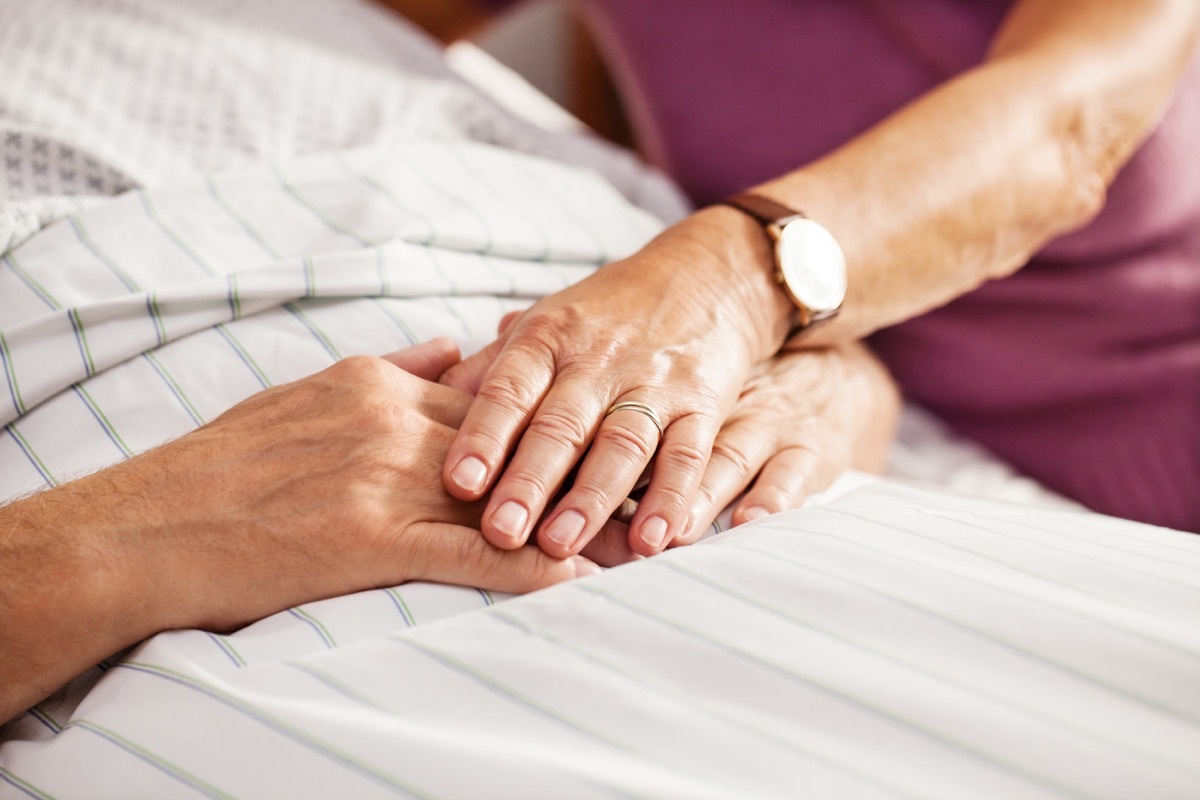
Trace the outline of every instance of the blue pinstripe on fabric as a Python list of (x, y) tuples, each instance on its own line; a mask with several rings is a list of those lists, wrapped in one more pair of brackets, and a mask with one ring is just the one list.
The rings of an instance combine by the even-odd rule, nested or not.
[(15, 422), (6, 426), (5, 431), (23, 453), (28, 461), (39, 474), (47, 486), (53, 486), (58, 485), (58, 481), (32, 449), (28, 442), (19, 432)]
[(301, 746), (330, 763), (351, 771), (399, 795), (432, 800), (433, 796), (380, 769), (361, 762), (350, 754), (342, 751), (268, 713), (215, 688), (198, 682), (183, 675), (148, 664), (136, 662), (122, 662), (117, 668), (149, 676), (181, 686), (193, 692), (203, 695), (257, 723), (263, 727)]
[(94, 400), (80, 385), (76, 384), (71, 387), (72, 392), (77, 396), (90, 414), (122, 456), (127, 459), (132, 456), (133, 452), (125, 443), (111, 423), (99, 409)]
[[(935, 536), (926, 535), (892, 523), (887, 523), (862, 515), (835, 508), (825, 508), (821, 511), (854, 518), (866, 523), (879, 526), (939, 545), (946, 548), (988, 561), (1016, 573), (1031, 577), (1095, 600), (1110, 602), (1109, 598), (1089, 590), (1068, 584), (1054, 578), (972, 549), (949, 543)], [(1121, 631), (1126, 634), (1200, 662), (1200, 653), (1140, 630), (1134, 630), (1108, 619), (1102, 620), (1090, 617), (1083, 617), (1089, 621)], [(1083, 616), (1066, 606), (1058, 605), (1056, 609), (1078, 616)]]
[(160, 756), (155, 755), (145, 747), (136, 745), (112, 731), (83, 719), (79, 719), (70, 723), (66, 728), (86, 731), (106, 741), (184, 786), (212, 800), (233, 800), (232, 796), (218, 789), (207, 782), (183, 770)]
[(703, 715), (759, 741), (771, 744), (822, 768), (828, 769), (863, 784), (886, 792), (891, 796), (907, 798), (922, 797), (904, 787), (865, 772), (852, 763), (846, 763), (790, 740), (778, 736), (733, 715), (709, 708), (686, 693), (672, 692), (664, 685), (648, 686), (629, 675), (626, 671), (593, 654), (571, 645), (560, 638), (536, 629), (526, 621), (510, 613), (497, 610), (493, 617), (528, 635), (556, 646), (591, 665), (599, 667), (621, 680), (632, 684), (643, 691), (653, 692), (656, 697), (669, 699), (688, 713)]
[(56, 800), (53, 796), (39, 790), (27, 782), (19, 778), (14, 774), (2, 766), (0, 766), (0, 779), (7, 783), (28, 797), (33, 798), (33, 800)]
[[(893, 655), (774, 605), (730, 588), (700, 573), (684, 568), (674, 561), (664, 561), (659, 566), (722, 594), (872, 657), (884, 661), (888, 667), (897, 667), (937, 681), (941, 684), (1075, 736), (1080, 737), (1111, 750), (1114, 756), (1126, 753), (1129, 744), (1048, 715), (1038, 708), (990, 691), (985, 687), (970, 683), (946, 672), (932, 670), (920, 664)], [(1136, 754), (1148, 763), (1195, 778), (1200, 778), (1200, 768), (1189, 771), (1177, 763), (1159, 758), (1153, 749), (1142, 749)], [(737, 548), (745, 553), (749, 549)]]
[[(1082, 682), (1192, 724), (1200, 724), (1200, 720), (1181, 714), (1178, 709), (1164, 705), (1093, 675), (1088, 674), (1004, 638), (955, 619), (943, 612), (900, 598), (871, 586), (773, 552), (740, 544), (730, 544), (736, 549), (788, 564), (793, 566), (851, 586), (953, 628), (1059, 672), (1074, 680)], [(985, 585), (966, 577), (856, 542), (848, 541), (847, 543), (873, 550), (901, 561), (931, 569), (951, 576), (977, 587)], [(815, 535), (810, 531), (805, 530), (803, 535)]]
[(741, 660), (803, 686), (829, 698), (869, 714), (880, 720), (924, 738), (930, 742), (969, 757), (1002, 773), (1018, 778), (1031, 785), (1057, 792), (1069, 797), (1084, 797), (1068, 787), (1027, 771), (1019, 764), (1006, 762), (987, 752), (964, 744), (909, 719), (902, 717), (782, 665), (762, 658), (683, 624), (665, 618), (648, 609), (641, 607), (611, 593), (581, 584), (578, 590), (600, 597), (637, 615), (657, 623), (668, 629), (688, 636)]

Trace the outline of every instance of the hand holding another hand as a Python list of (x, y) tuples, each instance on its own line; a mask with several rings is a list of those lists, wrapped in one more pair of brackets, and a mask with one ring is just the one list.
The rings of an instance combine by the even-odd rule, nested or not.
[[(691, 526), (688, 514), (715, 436), (754, 363), (773, 354), (782, 341), (786, 304), (764, 267), (747, 265), (750, 280), (729, 266), (739, 257), (722, 225), (753, 225), (732, 209), (708, 209), (669, 229), (635, 255), (600, 269), (585, 280), (533, 305), (487, 349), (451, 369), (441, 381), (477, 395), (449, 449), (443, 475), (448, 492), (463, 500), (476, 500), (491, 492), (482, 521), (482, 533), (498, 548), (520, 548), (532, 534), (543, 551), (562, 558), (580, 552), (632, 489), (653, 458), (651, 482), (630, 525), (629, 546), (643, 556), (657, 552)], [(577, 467), (564, 496), (553, 499)]]
[[(453, 499), (441, 486), (440, 466), (471, 398), (429, 380), (458, 360), (457, 348), (447, 340), (436, 340), (385, 358), (350, 357), (315, 375), (254, 395), (198, 430), (120, 464), (0, 508), (0, 660), (0, 723), (102, 658), (162, 630), (193, 627), (226, 631), (303, 602), (420, 579), (522, 593), (598, 570), (582, 555), (561, 561), (531, 547), (509, 552), (490, 545), (477, 530), (482, 505)], [(624, 560), (625, 526), (613, 522), (591, 551), (608, 564)]]

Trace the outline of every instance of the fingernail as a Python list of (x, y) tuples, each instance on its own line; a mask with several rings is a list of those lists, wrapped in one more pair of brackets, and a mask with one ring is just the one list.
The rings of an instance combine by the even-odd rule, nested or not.
[(513, 499), (503, 503), (493, 514), (491, 518), (492, 526), (501, 533), (514, 539), (520, 538), (524, 534), (529, 516), (527, 509), (521, 504)]
[(640, 537), (647, 546), (657, 551), (662, 548), (667, 536), (669, 526), (666, 520), (659, 516), (652, 516), (645, 521), (642, 526), (640, 532)]
[(599, 574), (603, 571), (598, 565), (591, 561), (583, 558), (574, 558), (573, 563), (575, 577), (580, 578), (588, 577), (594, 575)]
[(483, 490), (487, 473), (486, 465), (478, 458), (474, 456), (467, 456), (460, 460), (451, 473), (452, 480), (461, 488), (470, 492), (479, 492)]
[(761, 506), (752, 506), (744, 511), (742, 515), (746, 522), (750, 522), (769, 516), (770, 512), (765, 508)]
[(545, 535), (547, 539), (565, 548), (570, 548), (582, 532), (587, 521), (582, 514), (574, 510), (569, 510), (561, 513), (553, 520), (545, 530)]

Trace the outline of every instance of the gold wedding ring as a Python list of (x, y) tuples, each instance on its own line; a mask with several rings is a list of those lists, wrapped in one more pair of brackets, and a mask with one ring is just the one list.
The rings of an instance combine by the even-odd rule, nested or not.
[(660, 441), (665, 436), (665, 428), (658, 414), (653, 408), (646, 404), (635, 401), (624, 401), (613, 404), (606, 413), (605, 417), (622, 410), (633, 411), (640, 413), (649, 418), (658, 430)]

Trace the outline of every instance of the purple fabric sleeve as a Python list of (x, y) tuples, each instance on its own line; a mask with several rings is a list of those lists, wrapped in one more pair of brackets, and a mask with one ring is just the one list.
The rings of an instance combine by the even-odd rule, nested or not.
[[(1105, 211), (1088, 227), (1051, 243), (1015, 276), (992, 283), (930, 314), (878, 334), (873, 343), (909, 395), (1042, 482), (1101, 511), (1190, 530), (1200, 530), (1200, 164), (1200, 59), (1192, 66), (1163, 122), (1110, 187)], [(653, 0), (580, 0), (627, 105), (644, 153), (678, 180), (696, 204), (704, 204), (804, 165), (874, 124), (899, 107), (980, 61), (1011, 0), (838, 0)]]

